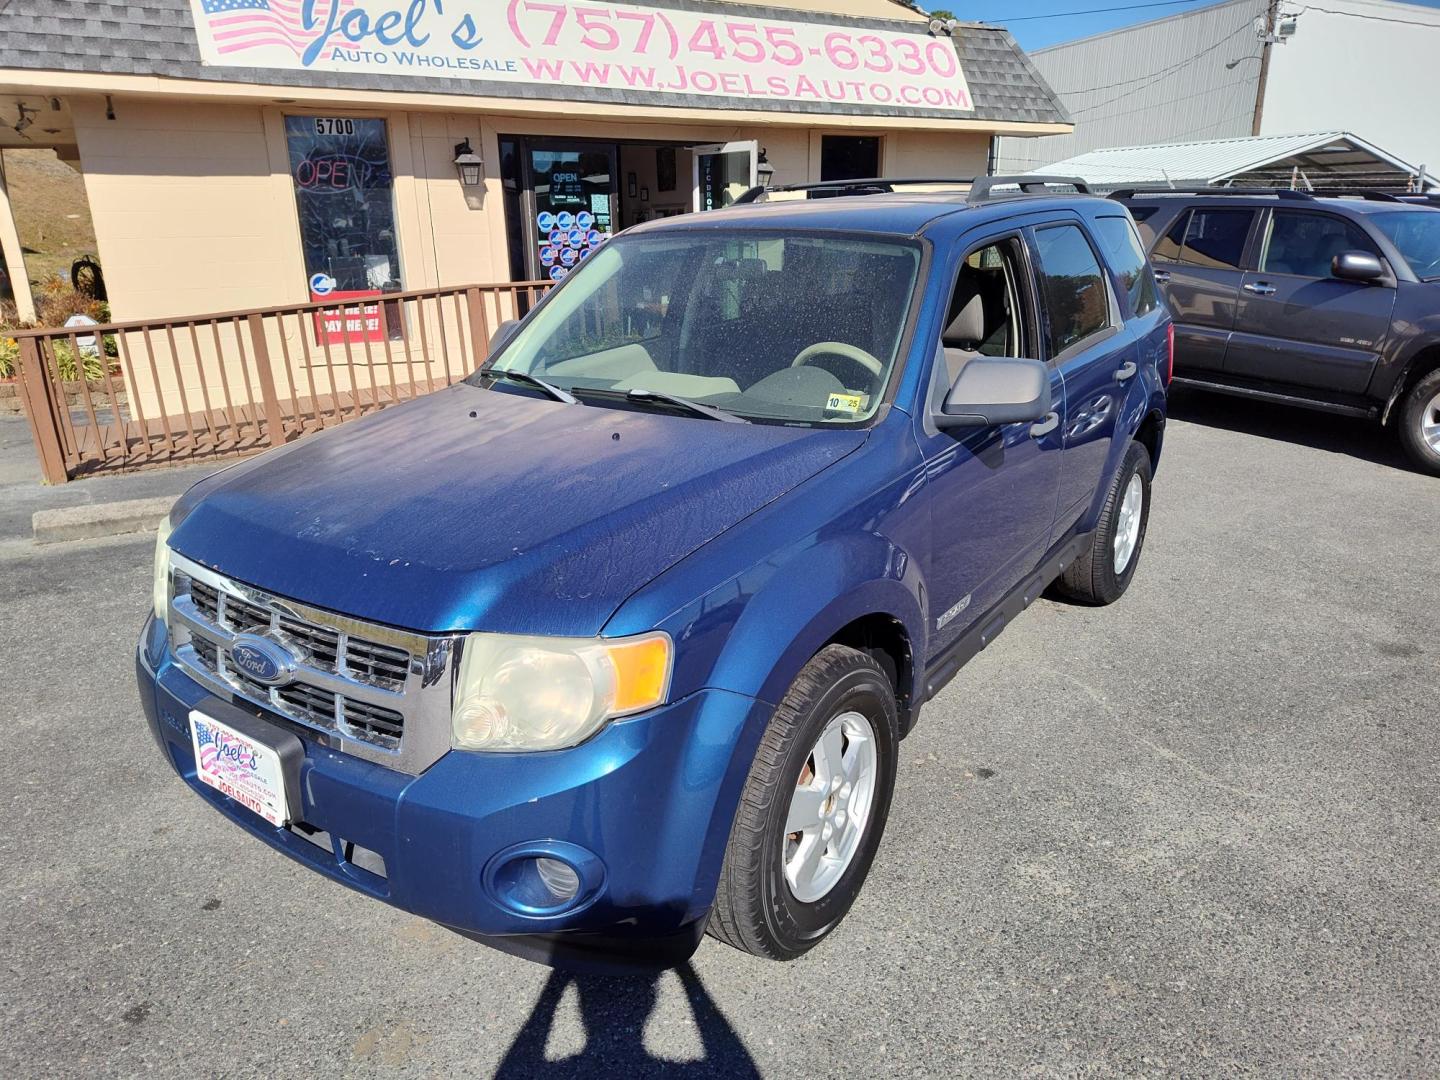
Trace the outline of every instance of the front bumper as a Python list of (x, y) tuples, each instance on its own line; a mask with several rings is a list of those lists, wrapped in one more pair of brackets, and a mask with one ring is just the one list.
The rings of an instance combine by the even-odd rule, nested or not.
[[(252, 835), (322, 874), (375, 898), (533, 959), (570, 966), (670, 964), (685, 959), (698, 943), (713, 897), (735, 807), (771, 706), (726, 691), (705, 690), (641, 716), (614, 723), (585, 743), (567, 750), (525, 754), (448, 753), (418, 777), (403, 774), (305, 740), (299, 775), (299, 826), (277, 828), (196, 780), (188, 713), (217, 699), (170, 661), (164, 625), (152, 619), (146, 622), (137, 653), (137, 676), (146, 719), (166, 759), (192, 790)], [(518, 849), (542, 853), (548, 844), (574, 846), (597, 857), (597, 885), (580, 906), (551, 914), (520, 913), (484, 882), (498, 855)], [(245, 710), (292, 733), (301, 729), (247, 706)], [(329, 835), (327, 847), (305, 837), (309, 829)], [(377, 854), (384, 868), (354, 852)]]

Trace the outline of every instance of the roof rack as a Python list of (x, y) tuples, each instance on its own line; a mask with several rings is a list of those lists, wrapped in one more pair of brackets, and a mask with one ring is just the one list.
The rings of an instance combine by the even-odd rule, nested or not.
[(993, 197), (1008, 197), (1003, 191), (992, 196), (992, 190), (997, 187), (1015, 186), (1023, 195), (1046, 194), (1065, 194), (1047, 190), (1053, 186), (1072, 186), (1077, 194), (1090, 194), (1091, 190), (1087, 182), (1080, 177), (1036, 174), (1002, 175), (976, 177), (972, 185), (967, 201), (973, 204), (983, 203)]
[(1401, 201), (1396, 194), (1370, 189), (1350, 189), (1338, 188), (1317, 190), (1312, 193), (1315, 198), (1358, 198), (1368, 201), (1391, 202), (1397, 202)]
[(974, 205), (996, 198), (1014, 196), (1006, 192), (992, 192), (995, 187), (1013, 186), (1019, 189), (1017, 195), (1061, 194), (1047, 190), (1051, 186), (1072, 186), (1078, 194), (1090, 194), (1090, 189), (1084, 180), (1074, 177), (1019, 175), (1010, 175), (974, 177), (881, 177), (791, 184), (767, 188), (763, 186), (752, 187), (737, 198), (732, 205), (752, 204), (766, 196), (778, 193), (807, 192), (813, 197), (837, 197), (894, 193), (897, 187), (912, 186), (965, 186), (969, 188), (967, 203)]
[(1283, 200), (1312, 201), (1316, 196), (1306, 192), (1277, 188), (1247, 188), (1208, 186), (1185, 187), (1177, 188), (1155, 186), (1123, 188), (1110, 192), (1108, 198), (1121, 200), (1143, 195), (1192, 195), (1245, 197), (1272, 196)]

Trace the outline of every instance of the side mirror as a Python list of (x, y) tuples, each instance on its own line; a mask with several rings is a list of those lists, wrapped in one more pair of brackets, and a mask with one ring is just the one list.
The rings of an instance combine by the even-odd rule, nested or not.
[(1331, 273), (1333, 277), (1343, 280), (1366, 283), (1380, 280), (1386, 276), (1384, 265), (1375, 255), (1360, 251), (1347, 251), (1336, 255), (1332, 260)]
[(501, 322), (492, 335), (489, 342), (488, 354), (493, 356), (514, 334), (520, 326), (520, 320), (510, 319)]
[(974, 357), (965, 364), (946, 397), (940, 412), (934, 416), (935, 425), (942, 430), (963, 427), (985, 427), (1040, 420), (1051, 412), (1052, 403), (1049, 371), (1043, 362), (1029, 359)]

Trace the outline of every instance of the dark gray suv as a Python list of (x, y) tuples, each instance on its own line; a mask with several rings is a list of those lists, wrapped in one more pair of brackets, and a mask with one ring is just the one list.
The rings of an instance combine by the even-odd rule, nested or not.
[(1193, 191), (1118, 191), (1111, 196), (1128, 207), (1139, 225), (1176, 322), (1175, 382), (1200, 388), (1375, 419), (1395, 429), (1408, 454), (1421, 469), (1440, 476), (1440, 209), (1378, 193), (1323, 198), (1299, 192), (1210, 189)]

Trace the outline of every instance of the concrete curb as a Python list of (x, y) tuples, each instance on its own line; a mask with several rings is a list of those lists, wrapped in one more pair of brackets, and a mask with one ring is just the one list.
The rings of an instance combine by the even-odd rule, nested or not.
[(35, 544), (40, 544), (89, 539), (155, 530), (162, 518), (175, 503), (177, 496), (163, 496), (38, 511), (31, 516)]

